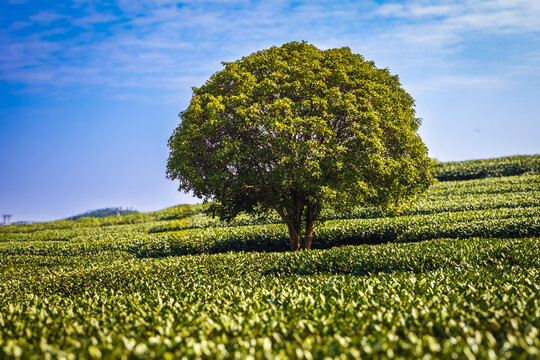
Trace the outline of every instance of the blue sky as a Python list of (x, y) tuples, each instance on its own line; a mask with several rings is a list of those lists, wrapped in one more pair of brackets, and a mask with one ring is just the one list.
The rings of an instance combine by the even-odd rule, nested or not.
[(199, 86), (213, 73), (221, 69), (220, 61), (232, 61), (258, 50), (296, 40), (304, 40), (323, 49), (346, 46), (399, 76), (404, 87), (416, 99), (417, 115), (424, 119), (420, 134), (430, 150), (430, 156), (445, 161), (540, 153), (540, 0), (386, 1), (192, 1), (176, 2), (164, 0), (73, 1), (5, 0), (0, 5), (0, 213), (14, 214), (12, 220), (52, 220), (103, 207), (132, 206), (141, 211), (150, 211), (181, 203), (194, 203), (196, 199), (176, 191), (177, 184), (165, 178), (165, 165), (168, 154), (166, 142), (179, 121), (177, 114), (188, 105), (192, 86)]

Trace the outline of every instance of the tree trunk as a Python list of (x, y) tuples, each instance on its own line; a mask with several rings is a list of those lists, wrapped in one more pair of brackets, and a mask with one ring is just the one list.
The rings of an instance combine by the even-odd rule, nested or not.
[(301, 234), (294, 224), (289, 224), (288, 222), (288, 228), (290, 240), (290, 250), (292, 251), (296, 251), (300, 249), (301, 243)]
[[(306, 250), (310, 250), (311, 248), (314, 231), (315, 223), (320, 213), (320, 206), (315, 205), (301, 194), (297, 192), (292, 192), (292, 196), (291, 207), (287, 209), (282, 207), (276, 206), (275, 209), (287, 225), (290, 241), (290, 251)], [(306, 228), (303, 229), (303, 223)]]
[(302, 245), (302, 218), (304, 210), (304, 198), (302, 194), (296, 190), (291, 193), (292, 197), (292, 202), (293, 206), (289, 214), (290, 221), (288, 222), (290, 239), (291, 251), (296, 251), (301, 249)]
[(305, 233), (302, 242), (302, 250), (310, 250), (312, 242), (316, 217), (313, 204), (309, 200), (306, 206), (305, 219)]
[(314, 227), (315, 221), (311, 221), (309, 224), (306, 220), (306, 228), (304, 236), (302, 243), (302, 249), (305, 250), (310, 250), (311, 248), (312, 241), (314, 232)]

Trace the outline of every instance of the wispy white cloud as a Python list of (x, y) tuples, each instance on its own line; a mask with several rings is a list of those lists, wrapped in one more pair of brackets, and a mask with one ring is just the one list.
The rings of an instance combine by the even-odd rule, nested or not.
[(29, 17), (30, 22), (28, 22), (29, 24), (36, 23), (48, 25), (57, 20), (63, 19), (65, 18), (69, 18), (68, 16), (56, 13), (57, 12), (47, 11), (41, 11)]
[[(477, 31), (485, 31), (492, 34), (507, 33), (540, 32), (540, 2), (536, 0), (493, 0), (445, 1), (413, 0), (402, 3), (386, 3), (375, 9), (374, 15), (385, 18), (407, 19), (407, 23), (399, 28), (408, 29), (413, 28), (417, 29), (416, 33), (426, 30), (448, 34), (464, 34)], [(446, 38), (457, 38), (447, 34)]]
[(512, 80), (508, 77), (493, 73), (489, 74), (467, 75), (454, 74), (452, 75), (444, 75), (433, 77), (427, 77), (415, 80), (407, 84), (407, 90), (414, 94), (447, 92), (459, 92), (460, 90), (473, 91), (480, 91), (484, 92), (489, 91), (500, 90), (512, 85)]
[(382, 5), (376, 9), (375, 14), (381, 16), (404, 17), (415, 17), (438, 16), (450, 16), (459, 12), (464, 9), (464, 5), (459, 3), (451, 4), (441, 4), (440, 3), (431, 4), (424, 2), (414, 2), (412, 3), (387, 3)]
[[(161, 89), (148, 95), (152, 97), (178, 92), (180, 88), (199, 84), (212, 73), (218, 70), (220, 60), (230, 61), (259, 49), (293, 40), (307, 40), (321, 47), (347, 46), (381, 62), (382, 66), (393, 65), (399, 72), (418, 68), (439, 70), (433, 78), (450, 87), (449, 72), (453, 71), (455, 84), (464, 83), (489, 86), (489, 72), (475, 81), (466, 73), (454, 73), (461, 60), (453, 57), (449, 66), (448, 57), (461, 52), (470, 37), (512, 34), (538, 35), (540, 31), (540, 2), (535, 0), (439, 1), (416, 0), (379, 4), (369, 1), (338, 1), (312, 2), (231, 0), (227, 1), (185, 1), (181, 7), (169, 0), (119, 0), (114, 4), (74, 0), (69, 7), (56, 7), (49, 9), (37, 9), (26, 17), (14, 19), (7, 28), (0, 30), (0, 80), (46, 87), (52, 86), (67, 87), (76, 84), (98, 85), (124, 96), (134, 89)], [(523, 67), (528, 66), (522, 58)]]

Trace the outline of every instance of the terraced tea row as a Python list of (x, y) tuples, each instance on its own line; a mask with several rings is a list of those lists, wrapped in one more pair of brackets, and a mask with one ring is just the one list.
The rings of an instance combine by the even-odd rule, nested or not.
[[(285, 226), (275, 217), (261, 219), (243, 215), (230, 225), (203, 215), (204, 205), (175, 207), (154, 213), (0, 228), (0, 358), (40, 359), (45, 358), (248, 358), (425, 358), (540, 358), (540, 309), (538, 295), (540, 288), (540, 178), (535, 156), (448, 165), (444, 176), (477, 177), (526, 172), (530, 175), (441, 182), (398, 217), (362, 207), (346, 215), (327, 211), (315, 234), (314, 247), (331, 249), (295, 253), (275, 252), (289, 249)], [(338, 246), (366, 243), (379, 245)]]
[[(194, 229), (170, 233), (146, 234), (142, 233), (110, 234), (97, 240), (91, 238), (74, 241), (34, 241), (4, 242), (0, 243), (0, 256), (13, 255), (51, 255), (78, 256), (86, 254), (98, 254), (104, 251), (122, 251), (138, 257), (153, 257), (234, 251), (283, 251), (288, 249), (288, 239), (284, 225), (280, 224)], [(333, 220), (322, 223), (316, 230), (313, 244), (318, 248), (326, 248), (340, 245), (391, 242), (398, 241), (409, 242), (444, 237), (468, 238), (477, 236), (512, 237), (530, 237), (540, 235), (540, 207), (532, 208), (502, 209), (385, 218), (342, 220)]]
[[(147, 221), (129, 224), (103, 225), (111, 223), (109, 219), (82, 219), (75, 221), (52, 222), (49, 229), (46, 224), (35, 224), (18, 227), (13, 226), (0, 228), (0, 242), (25, 241), (67, 241), (76, 242), (118, 240), (130, 238), (161, 239), (161, 235), (155, 237), (147, 234), (199, 228), (231, 227), (280, 223), (280, 219), (275, 216), (263, 219), (243, 215), (231, 223), (226, 223), (202, 214), (203, 206), (184, 206), (177, 209), (180, 219), (156, 221), (157, 213), (146, 214)], [(465, 181), (440, 183), (435, 186), (411, 208), (403, 212), (402, 216), (440, 213), (512, 208), (535, 207), (540, 206), (540, 175), (530, 175)], [(334, 219), (377, 218), (387, 215), (374, 209), (359, 208), (347, 214), (337, 214), (333, 212), (326, 212), (323, 217), (328, 220)], [(167, 218), (172, 217), (173, 209), (167, 209)], [(71, 227), (59, 228), (60, 223), (66, 226), (71, 223)], [(141, 218), (143, 214), (135, 214)], [(485, 234), (491, 236), (495, 234)]]
[(439, 163), (434, 166), (433, 171), (435, 176), (439, 181), (464, 180), (492, 177), (500, 177), (527, 174), (540, 174), (540, 155), (523, 155), (519, 156), (514, 156), (490, 159), (474, 160), (468, 161)]
[[(247, 357), (318, 358), (330, 357), (361, 358), (421, 357), (426, 355), (449, 358), (456, 355), (479, 358), (534, 358), (540, 355), (539, 328), (540, 309), (537, 296), (539, 289), (538, 239), (473, 239), (469, 240), (440, 240), (422, 243), (351, 247), (302, 253), (267, 254), (263, 253), (204, 255), (155, 259), (101, 259), (81, 265), (57, 257), (54, 262), (39, 257), (1, 258), (0, 305), (0, 357), (41, 358), (46, 356), (74, 358), (77, 353), (93, 358), (157, 357), (161, 358), (200, 357), (243, 358)], [(27, 274), (12, 269), (19, 265), (33, 269)], [(48, 267), (29, 266), (41, 261), (50, 262)]]
[[(519, 266), (524, 269), (540, 267), (540, 244), (539, 237), (506, 239), (490, 238), (450, 239), (437, 239), (419, 243), (388, 243), (375, 246), (371, 245), (345, 246), (307, 252), (266, 253), (262, 252), (189, 255), (156, 259), (137, 259), (126, 253), (104, 252), (97, 254), (86, 254), (75, 256), (45, 255), (24, 255), (0, 257), (0, 287), (6, 295), (9, 288), (15, 297), (23, 293), (57, 293), (53, 289), (63, 286), (73, 292), (110, 288), (120, 289), (137, 285), (137, 277), (150, 277), (155, 280), (164, 272), (175, 278), (198, 275), (211, 277), (215, 275), (233, 277), (270, 275), (281, 276), (329, 274), (347, 274), (367, 276), (383, 272), (409, 271), (419, 273), (440, 269), (452, 269), (457, 271), (471, 267)], [(155, 273), (151, 264), (159, 264), (159, 271)], [(127, 280), (120, 285), (113, 283), (123, 278)], [(59, 283), (58, 278), (65, 279)]]

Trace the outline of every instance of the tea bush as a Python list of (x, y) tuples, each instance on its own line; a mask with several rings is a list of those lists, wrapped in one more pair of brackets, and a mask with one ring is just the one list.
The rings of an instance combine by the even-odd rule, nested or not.
[[(50, 357), (77, 358), (247, 358), (384, 358), (455, 357), (486, 358), (534, 358), (540, 355), (538, 294), (540, 281), (538, 239), (476, 239), (466, 240), (445, 239), (409, 244), (364, 245), (296, 253), (236, 253), (145, 259), (106, 256), (82, 255), (72, 262), (73, 258), (18, 257), (20, 265), (25, 264), (32, 271), (18, 272), (14, 262), (3, 257), (0, 263), (0, 324), (0, 357), (29, 359)], [(35, 266), (44, 262), (49, 266)]]
[[(203, 214), (207, 205), (183, 205), (152, 213), (73, 221), (69, 220), (0, 228), (0, 359), (64, 359), (210, 358), (376, 359), (399, 358), (535, 359), (540, 357), (540, 180), (536, 156), (439, 165), (440, 179), (486, 177), (472, 180), (439, 182), (402, 214), (388, 214), (374, 209), (358, 208), (345, 215), (328, 210), (315, 234), (314, 245), (322, 250), (289, 253), (286, 229), (277, 217), (258, 218), (244, 215), (228, 224)], [(520, 176), (493, 177), (512, 173)]]
[(523, 155), (519, 156), (514, 156), (491, 159), (475, 160), (456, 162), (449, 162), (439, 163), (435, 165), (433, 171), (436, 178), (440, 181), (478, 179), (476, 178), (495, 177), (508, 176), (526, 174), (540, 174), (540, 155)]

